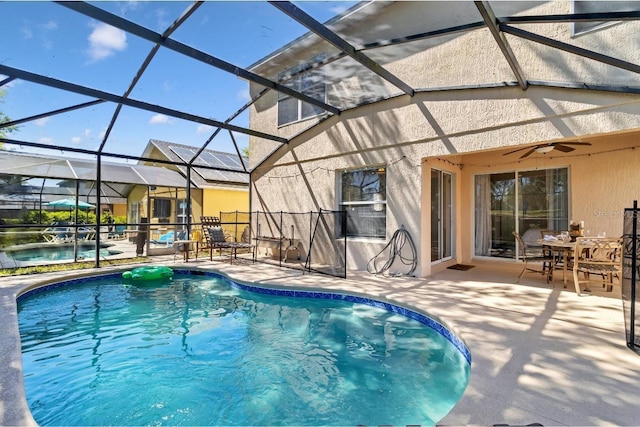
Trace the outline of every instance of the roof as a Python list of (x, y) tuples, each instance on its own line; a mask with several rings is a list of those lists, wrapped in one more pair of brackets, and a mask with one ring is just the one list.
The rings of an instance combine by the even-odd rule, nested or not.
[[(362, 2), (329, 20), (330, 2), (227, 2), (161, 2), (138, 2), (135, 8), (120, 7), (119, 2), (0, 2), (0, 10), (7, 18), (1, 34), (3, 40), (12, 40), (0, 65), (0, 89), (12, 84), (8, 93), (20, 91), (24, 108), (5, 109), (11, 121), (0, 126), (20, 126), (15, 139), (0, 137), (6, 146), (43, 150), (58, 150), (133, 159), (132, 146), (154, 138), (132, 139), (132, 127), (148, 125), (153, 114), (176, 128), (189, 125), (191, 133), (181, 132), (178, 138), (194, 152), (228, 135), (238, 149), (237, 137), (246, 142), (286, 144), (300, 135), (300, 127), (279, 128), (272, 135), (237, 120), (262, 96), (251, 92), (252, 100), (237, 94), (247, 87), (229, 94), (228, 86), (247, 83), (317, 107), (329, 115), (339, 115), (346, 110), (393, 97), (428, 91), (458, 91), (464, 89), (504, 86), (526, 89), (531, 85), (640, 93), (637, 77), (640, 67), (633, 51), (626, 58), (609, 56), (606, 48), (579, 36), (567, 42), (554, 31), (544, 31), (548, 24), (561, 24), (572, 36), (585, 26), (592, 28), (640, 21), (638, 2), (497, 2)], [(88, 38), (67, 38), (46, 44), (46, 59), (32, 49), (14, 50), (25, 39), (24, 28), (13, 23), (35, 11), (62, 17), (61, 29), (86, 28), (96, 23), (127, 35), (127, 52), (107, 51), (109, 60), (93, 68), (94, 73), (85, 71), (87, 64), (79, 54), (73, 63), (68, 61), (67, 52), (86, 52)], [(331, 84), (353, 84), (329, 99), (315, 99), (277, 76), (291, 68), (291, 60), (303, 62), (317, 52), (304, 50), (309, 46), (328, 55), (318, 66)], [(452, 57), (438, 55), (438, 48), (454, 37), (473, 37), (475, 31), (488, 35), (473, 51), (502, 56), (491, 69), (447, 73)], [(53, 117), (68, 124), (70, 135), (83, 135), (88, 125), (101, 137), (86, 149), (79, 149), (75, 138), (40, 139), (19, 136), (30, 129), (35, 136), (42, 121)], [(535, 51), (559, 61), (579, 61), (592, 72), (585, 75), (540, 75), (538, 69), (527, 69), (526, 52)], [(385, 67), (419, 51), (429, 55), (429, 69), (444, 70), (437, 81), (411, 82), (402, 67)], [(197, 125), (214, 130), (206, 142), (187, 143)], [(403, 19), (393, 21), (388, 9), (413, 7), (416, 13), (406, 10)], [(202, 167), (197, 173), (202, 181), (225, 182), (225, 177), (212, 178)], [(613, 81), (602, 72), (614, 68), (618, 79)], [(161, 7), (167, 21), (159, 22), (154, 18)], [(620, 43), (628, 41), (629, 35), (621, 30)], [(109, 79), (97, 73), (102, 69), (110, 70)], [(541, 5), (553, 5), (540, 16)], [(297, 51), (310, 55), (306, 58), (295, 57)], [(167, 95), (173, 83), (172, 103)], [(167, 90), (157, 82), (167, 81)]]
[[(75, 159), (48, 155), (26, 154), (17, 153), (10, 151), (0, 151), (0, 171), (5, 174), (23, 176), (72, 180), (93, 181), (97, 180), (97, 162), (93, 159)], [(178, 172), (163, 167), (102, 161), (101, 176), (103, 182), (131, 185), (151, 185), (173, 187), (185, 187), (185, 180)]]
[[(193, 162), (194, 167), (191, 176), (191, 183), (199, 188), (206, 188), (222, 184), (238, 186), (249, 186), (249, 174), (243, 165), (248, 164), (248, 158), (216, 150), (204, 149)], [(166, 159), (177, 163), (175, 167), (186, 177), (186, 166), (181, 166), (180, 163), (190, 163), (199, 150), (192, 146), (151, 139), (141, 156), (150, 158), (155, 147)], [(205, 167), (197, 167), (199, 165)]]

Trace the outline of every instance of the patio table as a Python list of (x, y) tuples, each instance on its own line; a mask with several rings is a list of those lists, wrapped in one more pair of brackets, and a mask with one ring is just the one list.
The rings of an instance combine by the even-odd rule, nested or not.
[[(576, 243), (569, 241), (564, 241), (560, 239), (554, 240), (539, 239), (535, 242), (555, 252), (559, 256), (557, 257), (562, 257), (563, 287), (566, 288), (567, 286), (568, 261), (573, 252)], [(555, 265), (551, 267), (555, 269)]]
[[(176, 249), (176, 253), (177, 255), (179, 245), (182, 244), (183, 246), (183, 258), (184, 262), (188, 262), (189, 258), (189, 251), (194, 250), (196, 262), (197, 261), (199, 249), (199, 245), (200, 241), (198, 240), (176, 240), (172, 243)], [(190, 246), (193, 244), (195, 246)]]

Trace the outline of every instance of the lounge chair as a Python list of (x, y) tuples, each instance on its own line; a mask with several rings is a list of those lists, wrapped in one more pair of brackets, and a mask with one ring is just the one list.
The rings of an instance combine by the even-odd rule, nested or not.
[(173, 245), (174, 239), (175, 241), (174, 236), (175, 234), (173, 230), (171, 230), (166, 233), (160, 236), (158, 239), (153, 239), (149, 242), (160, 245), (165, 245), (169, 247)]
[(211, 239), (209, 233), (209, 229), (212, 227), (221, 227), (220, 219), (215, 216), (201, 216), (201, 240), (199, 246), (201, 250), (210, 249), (210, 245)]
[(49, 227), (43, 230), (42, 235), (46, 242), (51, 243), (62, 243), (71, 241), (73, 237), (73, 229), (65, 225), (54, 225), (56, 226)]
[(254, 248), (253, 244), (242, 242), (230, 242), (226, 240), (224, 232), (220, 226), (213, 227), (209, 227), (208, 229), (210, 253), (210, 260), (213, 261), (213, 251), (217, 248), (220, 252), (220, 256), (222, 256), (222, 249), (230, 249), (230, 263), (233, 263), (233, 260), (237, 258), (237, 249), (250, 249), (252, 252)]

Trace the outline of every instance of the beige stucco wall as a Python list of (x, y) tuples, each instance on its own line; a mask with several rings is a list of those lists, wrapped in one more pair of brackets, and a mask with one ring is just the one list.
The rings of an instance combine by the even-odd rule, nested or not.
[[(536, 156), (518, 164), (495, 150), (546, 141), (574, 140), (589, 137), (593, 157), (565, 156), (545, 160), (550, 168), (555, 163), (570, 166), (572, 216), (613, 235), (620, 234), (619, 220), (609, 220), (638, 197), (633, 180), (640, 164), (635, 151), (622, 149), (635, 145), (636, 137), (629, 133), (612, 139), (607, 134), (640, 129), (640, 96), (613, 92), (532, 86), (525, 91), (516, 86), (416, 93), (414, 97), (403, 95), (347, 111), (318, 123), (316, 118), (277, 128), (276, 94), (268, 94), (251, 110), (251, 128), (294, 138), (285, 146), (253, 138), (250, 142), (252, 168), (259, 165), (252, 174), (252, 210), (303, 212), (322, 209), (337, 209), (336, 176), (344, 169), (382, 164), (387, 166), (387, 239), (402, 225), (409, 231), (418, 247), (419, 263), (417, 274), (425, 276), (431, 273), (430, 250), (430, 194), (429, 171), (434, 167), (454, 172), (456, 187), (456, 262), (472, 260), (473, 228), (473, 174), (489, 172), (503, 168), (543, 167)], [(515, 80), (488, 31), (484, 29), (430, 43), (423, 49), (385, 66), (415, 87), (428, 87), (488, 83), (507, 73), (509, 81)], [(526, 76), (532, 80), (638, 86), (638, 78), (634, 74), (567, 54), (550, 53), (547, 48), (521, 40), (513, 40), (514, 49)], [(527, 25), (526, 31), (541, 32), (548, 31), (572, 44), (611, 53), (625, 50), (620, 56), (634, 62), (640, 62), (637, 37), (631, 36), (640, 29), (637, 23), (625, 23), (572, 39), (570, 24)], [(349, 241), (348, 268), (365, 269), (368, 260), (380, 251), (387, 241), (353, 238)], [(413, 29), (424, 15), (412, 12), (432, 2), (399, 2), (388, 9), (390, 22), (408, 18)], [(539, 5), (526, 13), (570, 13), (570, 1)], [(603, 152), (616, 143), (622, 151)], [(371, 25), (358, 28), (377, 28), (373, 19)], [(376, 25), (386, 28), (382, 20)], [(617, 40), (630, 40), (623, 45)]]
[[(429, 199), (428, 184), (430, 167), (455, 171), (462, 188), (457, 200), (459, 219), (457, 231), (459, 236), (457, 258), (461, 261), (469, 260), (472, 231), (470, 219), (463, 214), (474, 211), (468, 201), (473, 191), (463, 189), (471, 167), (464, 166), (459, 171), (453, 165), (464, 164), (458, 158), (480, 156), (470, 164), (482, 164), (484, 172), (496, 170), (495, 158), (504, 162), (502, 154), (475, 154), (510, 146), (544, 141), (570, 139), (591, 135), (595, 149), (605, 150), (610, 144), (609, 137), (600, 141), (594, 136), (626, 129), (640, 129), (640, 99), (629, 95), (542, 88), (532, 88), (516, 97), (508, 96), (518, 89), (503, 88), (475, 91), (476, 99), (469, 92), (466, 99), (434, 100), (432, 95), (418, 95), (407, 105), (397, 99), (365, 107), (319, 125), (313, 135), (304, 135), (277, 151), (253, 173), (253, 210), (303, 212), (322, 209), (337, 209), (336, 190), (336, 176), (343, 169), (383, 164), (387, 166), (387, 238), (403, 224), (419, 245), (421, 275), (430, 275), (429, 249)], [(603, 175), (603, 179), (596, 182), (604, 189), (614, 182), (606, 183), (610, 176), (625, 177), (617, 180), (624, 188), (607, 194), (617, 200), (607, 200), (606, 205), (620, 209), (631, 200), (635, 165), (616, 166), (620, 162), (635, 159), (622, 154), (599, 155), (603, 162), (594, 163), (580, 160), (571, 170), (572, 200), (586, 200), (576, 184), (593, 180), (592, 176)], [(354, 239), (349, 244), (349, 265), (360, 270), (382, 247), (385, 242)], [(574, 218), (593, 216), (594, 226), (600, 227), (602, 219), (595, 219), (595, 210), (603, 210), (603, 201), (597, 205), (582, 209), (572, 202)], [(636, 139), (632, 135), (621, 140), (622, 144), (634, 145)], [(605, 165), (616, 172), (592, 171)], [(430, 166), (434, 158), (448, 159)], [(563, 162), (573, 164), (574, 160), (565, 155)], [(423, 170), (422, 163), (426, 158), (428, 166)]]

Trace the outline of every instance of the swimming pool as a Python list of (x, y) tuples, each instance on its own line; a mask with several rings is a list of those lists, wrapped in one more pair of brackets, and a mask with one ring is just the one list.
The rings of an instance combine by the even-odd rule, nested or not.
[(350, 425), (410, 424), (433, 425), (452, 409), (467, 385), (470, 368), (470, 353), (461, 341), (435, 320), (403, 308), (365, 298), (330, 293), (261, 288), (234, 283), (217, 274), (176, 270), (173, 280), (158, 286), (128, 286), (116, 274), (53, 285), (20, 296), (18, 302), (26, 396), (35, 419), (41, 425)]
[[(16, 246), (6, 251), (6, 255), (22, 265), (31, 264), (39, 264), (52, 262), (69, 261), (74, 259), (74, 247), (73, 243), (39, 243)], [(86, 242), (78, 242), (78, 260), (89, 259), (87, 260), (95, 259), (95, 241), (88, 241)], [(117, 250), (109, 249), (114, 244), (108, 243), (101, 243), (100, 253), (100, 257), (105, 257), (123, 253)]]

